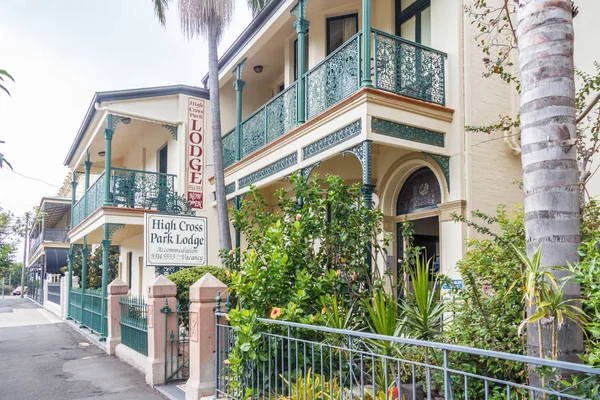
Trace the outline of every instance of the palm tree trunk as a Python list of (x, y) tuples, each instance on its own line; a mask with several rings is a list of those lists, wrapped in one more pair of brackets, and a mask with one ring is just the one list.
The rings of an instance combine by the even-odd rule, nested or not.
[(228, 210), (225, 189), (225, 184), (222, 141), (221, 130), (219, 87), (219, 73), (218, 62), (217, 35), (208, 34), (209, 82), (210, 106), (211, 115), (214, 174), (216, 196), (218, 225), (220, 246), (222, 250), (228, 251), (232, 249)]
[[(532, 256), (538, 246), (543, 242), (542, 266), (563, 266), (578, 260), (577, 250), (580, 243), (580, 226), (578, 172), (575, 141), (576, 135), (575, 85), (574, 76), (572, 7), (571, 0), (520, 0), (517, 10), (518, 24), (517, 30), (521, 86), (521, 130), (526, 241), (528, 256)], [(583, 335), (574, 323), (569, 323), (557, 334), (562, 360), (578, 361), (577, 353), (583, 350)], [(572, 284), (564, 288), (569, 298), (579, 297), (579, 285)], [(538, 335), (536, 324), (528, 324), (528, 336), (531, 340)], [(542, 323), (542, 337), (551, 338), (551, 326)], [(528, 343), (528, 354), (534, 354), (539, 351), (533, 343)], [(568, 271), (553, 270), (557, 278), (567, 275)], [(553, 341), (544, 339), (545, 346), (549, 346)]]

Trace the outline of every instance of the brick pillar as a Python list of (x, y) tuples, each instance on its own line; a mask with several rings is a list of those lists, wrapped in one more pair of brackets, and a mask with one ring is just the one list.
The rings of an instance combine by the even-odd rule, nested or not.
[[(146, 375), (146, 382), (153, 386), (160, 385), (165, 383), (165, 376), (166, 332), (175, 332), (178, 328), (178, 319), (176, 311), (177, 301), (176, 297), (177, 291), (176, 285), (160, 274), (149, 288), (149, 293), (147, 302), (148, 326), (148, 367)], [(168, 306), (171, 313), (164, 313), (160, 311)]]
[(189, 378), (186, 385), (186, 400), (198, 400), (204, 396), (215, 395), (215, 356), (216, 324), (214, 316), (217, 293), (221, 292), (221, 299), (227, 299), (227, 286), (212, 275), (208, 273), (190, 287), (189, 297), (191, 302), (189, 315), (190, 333), (190, 343)]
[(128, 294), (128, 285), (121, 280), (117, 278), (107, 286), (108, 297), (107, 295), (107, 312), (108, 318), (106, 351), (110, 355), (114, 355), (116, 346), (121, 343), (121, 317), (120, 296)]

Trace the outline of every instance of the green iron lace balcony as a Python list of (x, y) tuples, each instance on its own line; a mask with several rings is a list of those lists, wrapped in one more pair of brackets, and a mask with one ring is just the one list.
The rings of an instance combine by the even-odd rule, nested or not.
[[(445, 106), (445, 85), (444, 62), (447, 54), (373, 28), (369, 39), (373, 41), (374, 57), (371, 68), (371, 74), (374, 86), (378, 89), (436, 104)], [(357, 92), (361, 86), (361, 50), (364, 37), (363, 32), (359, 32), (304, 75), (306, 116), (308, 121)], [(297, 127), (297, 81), (265, 104), (242, 122), (239, 134), (235, 128), (223, 135), (223, 147), (224, 165), (227, 167), (255, 152)], [(239, 143), (239, 151), (236, 150)]]
[(447, 54), (378, 30), (373, 29), (374, 50), (375, 54), (374, 77), (374, 84), (376, 88), (440, 105), (445, 106), (445, 86), (444, 63)]
[[(120, 168), (111, 168), (111, 184), (110, 205), (116, 207), (164, 211), (172, 210), (176, 200), (175, 185), (176, 175)], [(104, 204), (104, 186), (105, 174), (103, 173), (86, 192), (83, 197), (73, 205), (72, 227), (76, 226)]]
[(361, 58), (360, 53), (362, 32), (359, 32), (351, 38), (321, 62), (305, 74), (306, 94), (306, 113), (307, 119), (311, 119), (356, 92), (360, 87), (361, 73), (360, 62)]

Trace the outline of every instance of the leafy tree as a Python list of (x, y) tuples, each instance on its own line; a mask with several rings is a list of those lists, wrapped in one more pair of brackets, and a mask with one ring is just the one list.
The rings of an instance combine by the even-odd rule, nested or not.
[[(15, 219), (11, 227), (13, 234), (22, 239), (24, 243), (23, 258), (23, 265), (21, 277), (21, 286), (25, 287), (26, 271), (26, 252), (30, 233), (34, 225), (40, 222), (42, 222), (45, 214), (40, 208), (36, 206), (30, 211), (25, 212), (23, 215)], [(23, 290), (21, 293), (21, 298), (25, 297)]]
[[(92, 247), (88, 246), (92, 250), (88, 253), (86, 265), (87, 266), (86, 285), (88, 289), (102, 289), (102, 247), (98, 246)], [(118, 276), (118, 267), (120, 251), (119, 246), (109, 246), (109, 260), (108, 281), (110, 282)], [(82, 276), (82, 256), (81, 251), (75, 251), (73, 259), (73, 276)], [(63, 267), (63, 271), (67, 271), (67, 267)]]

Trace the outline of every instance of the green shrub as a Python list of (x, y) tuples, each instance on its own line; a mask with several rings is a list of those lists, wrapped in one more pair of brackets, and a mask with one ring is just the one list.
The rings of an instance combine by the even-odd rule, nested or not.
[(230, 282), (229, 276), (227, 276), (224, 268), (215, 266), (198, 266), (200, 267), (185, 268), (166, 277), (177, 285), (177, 298), (180, 305), (182, 323), (187, 326), (189, 306), (189, 288), (207, 273), (211, 274), (228, 286)]
[[(468, 251), (457, 266), (463, 279), (463, 289), (456, 294), (454, 302), (449, 305), (454, 317), (444, 328), (444, 339), (450, 343), (489, 350), (521, 354), (525, 352), (525, 336), (518, 336), (518, 327), (524, 317), (524, 306), (521, 292), (515, 289), (508, 291), (514, 282), (520, 282), (522, 274), (522, 264), (512, 246), (525, 250), (524, 214), (521, 205), (510, 212), (504, 206), (499, 205), (494, 216), (474, 211), (472, 221), (455, 215), (455, 220), (463, 222), (475, 228), (484, 237), (468, 241)], [(453, 362), (468, 367), (468, 372), (484, 371), (488, 374), (494, 374), (495, 378), (508, 380), (519, 383), (525, 383), (526, 375), (523, 370), (523, 364), (483, 358), (453, 352)], [(470, 390), (472, 397), (480, 398), (483, 388), (475, 381)], [(502, 388), (490, 387), (492, 393)], [(496, 233), (491, 229), (492, 225), (499, 228)], [(505, 393), (501, 392), (500, 397)]]

